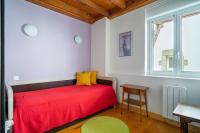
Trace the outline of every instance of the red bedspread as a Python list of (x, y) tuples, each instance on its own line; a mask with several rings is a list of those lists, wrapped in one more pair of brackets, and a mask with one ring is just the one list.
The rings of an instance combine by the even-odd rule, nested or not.
[(81, 118), (99, 111), (117, 103), (116, 97), (114, 92), (111, 86), (96, 84), (98, 85), (86, 86), (78, 86), (76, 85), (60, 87), (48, 89), (34, 91), (15, 93), (14, 96), (14, 133), (41, 133), (62, 125), (77, 119)]

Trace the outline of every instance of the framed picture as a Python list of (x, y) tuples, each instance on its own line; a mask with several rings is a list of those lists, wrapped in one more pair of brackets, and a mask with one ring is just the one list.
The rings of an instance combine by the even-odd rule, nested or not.
[(132, 32), (130, 31), (122, 33), (119, 34), (119, 56), (122, 57), (127, 56), (131, 56), (132, 50)]

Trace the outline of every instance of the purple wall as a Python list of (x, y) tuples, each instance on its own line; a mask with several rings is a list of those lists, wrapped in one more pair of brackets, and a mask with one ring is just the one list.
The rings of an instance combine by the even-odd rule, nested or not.
[[(44, 8), (22, 0), (6, 0), (5, 29), (5, 54), (6, 82), (13, 82), (13, 76), (16, 75), (20, 76), (18, 83), (25, 82), (33, 82), (44, 81), (59, 80), (68, 79), (73, 77), (76, 71), (90, 70), (90, 25), (88, 24), (69, 17)], [(35, 37), (31, 38), (24, 35), (21, 29), (22, 25), (27, 23), (32, 24), (37, 26), (39, 30), (39, 34)], [(76, 34), (82, 35), (83, 39), (83, 43), (80, 45), (76, 45), (73, 39)]]

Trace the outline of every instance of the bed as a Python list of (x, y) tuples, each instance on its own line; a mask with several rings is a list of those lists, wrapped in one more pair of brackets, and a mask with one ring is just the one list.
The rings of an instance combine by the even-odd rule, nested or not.
[[(48, 131), (52, 129), (74, 121), (75, 120), (82, 118), (95, 113), (104, 109), (110, 106), (113, 106), (117, 104), (117, 101), (115, 93), (115, 83), (114, 79), (102, 77), (97, 80), (98, 84), (89, 86), (82, 86), (74, 85), (75, 80), (69, 81), (65, 81), (43, 83), (31, 84), (12, 86), (14, 103), (13, 110), (13, 115), (11, 112), (7, 114), (12, 116), (8, 117), (14, 120), (14, 124), (13, 129), (14, 133), (31, 133), (35, 132), (40, 133)], [(8, 111), (12, 110), (11, 106), (8, 106)]]

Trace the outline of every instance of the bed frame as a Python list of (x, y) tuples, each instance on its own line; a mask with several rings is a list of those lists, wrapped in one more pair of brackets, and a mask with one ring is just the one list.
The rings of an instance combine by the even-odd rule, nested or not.
[[(10, 86), (9, 84), (6, 84), (6, 91), (7, 101), (6, 99), (7, 105), (7, 117), (6, 126), (8, 132), (10, 128), (12, 131), (12, 127), (14, 123), (13, 120), (13, 93), (16, 93), (30, 91), (38, 90), (51, 88), (65, 86), (72, 85), (76, 84), (76, 79), (71, 79), (71, 80), (53, 81), (49, 82), (35, 83), (26, 84), (14, 85)], [(112, 78), (113, 77), (108, 77), (98, 76), (97, 78), (97, 82), (98, 84), (102, 84), (112, 86), (116, 94), (116, 79)]]

